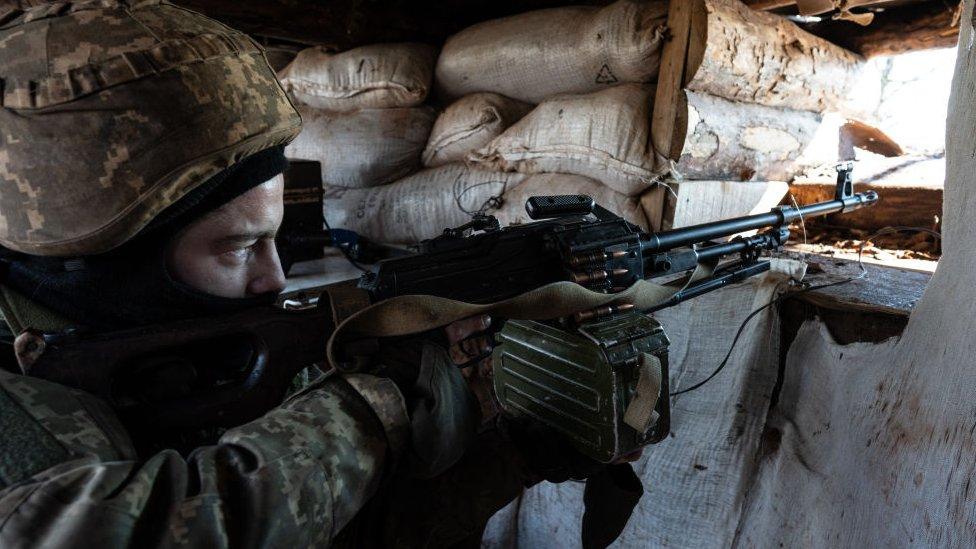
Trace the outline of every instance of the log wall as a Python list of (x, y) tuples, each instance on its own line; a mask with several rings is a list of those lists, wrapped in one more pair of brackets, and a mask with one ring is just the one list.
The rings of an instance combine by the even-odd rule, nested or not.
[(688, 91), (686, 95), (687, 113), (687, 129), (681, 154), (676, 165), (676, 170), (682, 177), (691, 179), (776, 180), (792, 178), (794, 162), (811, 140), (821, 121), (818, 113), (730, 101), (716, 96)]

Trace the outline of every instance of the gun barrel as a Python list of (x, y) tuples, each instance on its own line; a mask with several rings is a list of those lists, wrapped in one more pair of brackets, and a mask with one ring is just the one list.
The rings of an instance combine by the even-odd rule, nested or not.
[(642, 251), (645, 255), (680, 247), (687, 246), (746, 231), (764, 228), (783, 227), (795, 220), (804, 217), (812, 217), (853, 210), (872, 205), (878, 201), (878, 195), (873, 190), (838, 199), (799, 207), (785, 206), (775, 208), (768, 213), (752, 215), (649, 234), (642, 242)]

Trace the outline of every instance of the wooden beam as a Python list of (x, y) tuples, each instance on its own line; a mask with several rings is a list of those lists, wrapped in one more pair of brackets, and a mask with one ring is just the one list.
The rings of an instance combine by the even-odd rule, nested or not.
[[(776, 10), (793, 6), (797, 6), (799, 13), (805, 15), (815, 15), (830, 12), (835, 9), (835, 2), (832, 0), (742, 0), (744, 4), (755, 10), (766, 11)], [(848, 9), (871, 6), (889, 4), (893, 0), (846, 0), (845, 8)]]
[(875, 14), (873, 22), (865, 28), (852, 22), (827, 20), (803, 26), (810, 32), (866, 57), (896, 54), (919, 50), (950, 47), (955, 46), (958, 40), (960, 3), (956, 0), (941, 1), (937, 0), (888, 8)]
[[(931, 278), (931, 274), (885, 266), (869, 266), (870, 277), (863, 279), (855, 279), (848, 283), (832, 286), (811, 292), (805, 292), (800, 299), (824, 308), (851, 312), (856, 311), (880, 313), (907, 317), (923, 294), (924, 290)], [(816, 255), (807, 255), (808, 268), (807, 275), (804, 280), (812, 285), (820, 285), (859, 276), (860, 270), (855, 261)]]
[(758, 10), (765, 11), (778, 9), (795, 5), (797, 0), (744, 0), (744, 3), (753, 9)]
[[(781, 322), (780, 345), (780, 365), (784, 365), (787, 354), (802, 324), (815, 318), (824, 323), (836, 342), (843, 345), (859, 342), (877, 343), (901, 334), (915, 305), (921, 297), (932, 275), (893, 268), (870, 266), (871, 277), (797, 294), (781, 302), (779, 313)], [(855, 262), (820, 256), (807, 255), (804, 259), (808, 262), (808, 273), (804, 280), (812, 286), (825, 285), (856, 277), (861, 273)]]
[(669, 37), (662, 50), (660, 67), (652, 117), (652, 144), (655, 154), (665, 159), (676, 159), (680, 156), (687, 130), (687, 105), (683, 88), (686, 82), (691, 76), (688, 70), (688, 58), (693, 25), (699, 24), (705, 8), (703, 0), (690, 0), (684, 1), (670, 2), (668, 20)]
[(608, 5), (611, 0), (309, 0), (174, 0), (177, 4), (202, 13), (250, 34), (307, 44), (330, 46), (341, 50), (372, 43), (414, 41), (440, 46), (448, 36), (474, 23), (532, 10), (570, 5)]

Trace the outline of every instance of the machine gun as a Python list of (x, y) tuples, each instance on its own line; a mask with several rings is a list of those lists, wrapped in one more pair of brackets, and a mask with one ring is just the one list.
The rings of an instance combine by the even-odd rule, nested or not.
[[(436, 296), (474, 304), (498, 302), (556, 282), (570, 281), (598, 292), (614, 293), (641, 280), (679, 275), (704, 262), (735, 258), (646, 311), (610, 306), (583, 312), (570, 321), (505, 321), (494, 354), (494, 384), (499, 401), (508, 413), (534, 418), (567, 435), (582, 452), (605, 463), (664, 437), (669, 429), (667, 338), (661, 325), (644, 313), (676, 304), (770, 269), (761, 252), (780, 248), (789, 237), (788, 225), (796, 219), (850, 211), (876, 203), (876, 192), (853, 193), (849, 170), (839, 172), (836, 199), (801, 207), (779, 206), (770, 212), (650, 234), (597, 205), (587, 196), (531, 197), (525, 206), (534, 222), (503, 228), (491, 216), (480, 216), (425, 243), (419, 254), (386, 260), (358, 282), (374, 303), (405, 295)], [(84, 390), (105, 399), (129, 425), (151, 425), (152, 433), (238, 425), (260, 416), (281, 401), (293, 377), (306, 366), (323, 363), (325, 343), (334, 329), (331, 308), (318, 287), (301, 296), (284, 296), (278, 306), (261, 308), (225, 317), (189, 320), (110, 333), (57, 333), (18, 338), (17, 356), (24, 373)], [(660, 387), (650, 401), (640, 395), (647, 378), (655, 378)], [(762, 232), (717, 243), (712, 240), (759, 228)], [(635, 401), (646, 408), (636, 421), (632, 416)]]

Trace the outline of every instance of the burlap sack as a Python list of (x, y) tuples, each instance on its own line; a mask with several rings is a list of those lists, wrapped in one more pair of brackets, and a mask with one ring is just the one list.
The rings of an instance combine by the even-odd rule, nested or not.
[(620, 0), (603, 8), (579, 6), (534, 11), (474, 25), (449, 38), (436, 62), (435, 83), (440, 94), (451, 99), (476, 92), (493, 92), (531, 103), (538, 103), (551, 95), (563, 93), (588, 93), (624, 82), (646, 82), (656, 80), (668, 7), (665, 1)]
[(647, 189), (664, 170), (655, 167), (654, 156), (649, 145), (652, 88), (636, 84), (626, 84), (590, 94), (553, 97), (540, 104), (530, 113), (484, 147), (468, 155), (468, 162), (490, 170), (530, 173), (569, 173), (591, 177), (628, 196), (635, 196)]
[(469, 221), (475, 212), (493, 213), (504, 194), (519, 184), (526, 176), (512, 173), (488, 172), (457, 163), (421, 171), (388, 185), (366, 189), (353, 189), (331, 186), (325, 187), (324, 215), (331, 227), (353, 230), (377, 242), (408, 245), (440, 235), (445, 228), (460, 226)]
[(590, 178), (569, 174), (538, 174), (527, 177), (522, 183), (505, 193), (501, 207), (493, 213), (503, 226), (532, 222), (525, 209), (525, 201), (532, 196), (555, 195), (570, 195), (581, 194), (591, 196), (601, 206), (646, 230), (647, 220), (638, 200), (621, 194)]
[(422, 157), (424, 166), (433, 167), (464, 160), (466, 154), (484, 146), (531, 110), (531, 105), (493, 93), (477, 93), (463, 97), (446, 108), (437, 118)]
[(278, 76), (285, 87), (299, 102), (322, 109), (345, 111), (363, 108), (388, 108), (417, 106), (425, 100), (430, 86), (436, 51), (433, 47), (422, 44), (405, 43), (401, 44), (378, 44), (365, 46), (340, 53), (329, 53), (319, 47), (304, 49)]
[(366, 109), (349, 112), (329, 112), (301, 106), (299, 110), (304, 121), (302, 133), (285, 149), (286, 156), (293, 159), (313, 160), (321, 163), (323, 184), (359, 188), (386, 184), (419, 169), (421, 152), (426, 142), (435, 117), (434, 111), (428, 107), (380, 109)]

